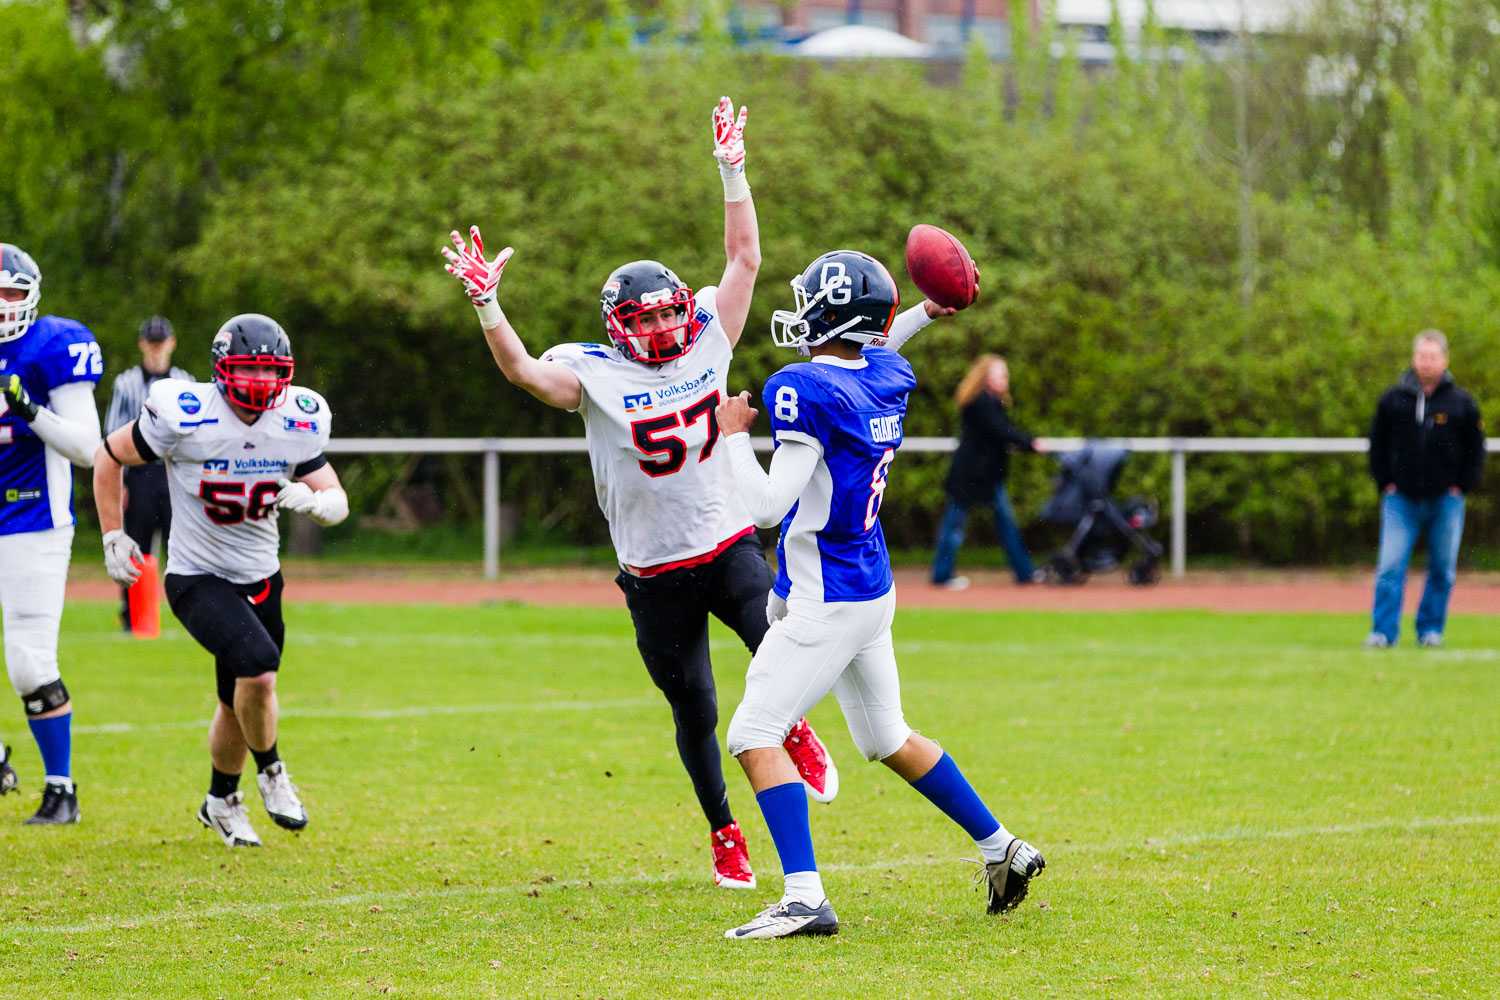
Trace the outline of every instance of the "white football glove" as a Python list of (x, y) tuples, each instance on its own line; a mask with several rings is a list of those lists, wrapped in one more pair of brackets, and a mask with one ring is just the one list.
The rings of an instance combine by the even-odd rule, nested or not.
[(486, 260), (484, 247), (478, 225), (470, 227), (471, 246), (467, 245), (458, 231), (451, 231), (450, 237), (457, 249), (441, 248), (440, 252), (449, 262), (444, 269), (459, 278), (474, 305), (478, 307), (495, 302), (498, 284), (506, 264), (514, 252), (514, 248), (507, 247), (492, 261)]
[(744, 129), (748, 116), (748, 109), (742, 106), (737, 119), (734, 115), (733, 104), (728, 96), (722, 96), (712, 115), (715, 147), (714, 156), (718, 162), (722, 178), (726, 181), (744, 174), (745, 162)]
[(121, 529), (114, 529), (105, 533), (102, 540), (107, 573), (114, 581), (122, 586), (131, 586), (139, 579), (144, 567), (142, 551), (137, 543)]
[(281, 487), (276, 496), (276, 505), (278, 509), (306, 514), (319, 524), (325, 527), (341, 523), (349, 514), (347, 495), (343, 489), (337, 486), (314, 491), (304, 483), (278, 479), (277, 483)]
[(787, 602), (773, 591), (768, 592), (766, 613), (768, 624), (772, 624), (786, 617), (788, 610)]

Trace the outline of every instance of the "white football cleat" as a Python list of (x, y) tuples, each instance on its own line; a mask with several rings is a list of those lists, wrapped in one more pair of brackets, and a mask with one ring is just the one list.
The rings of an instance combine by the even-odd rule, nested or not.
[(768, 907), (746, 924), (727, 930), (723, 936), (732, 940), (770, 939), (797, 936), (832, 936), (838, 933), (838, 920), (830, 902), (825, 898), (817, 907), (810, 907), (798, 901), (782, 901)]
[(308, 825), (308, 815), (298, 796), (296, 786), (291, 782), (283, 761), (278, 761), (257, 775), (257, 782), (266, 810), (274, 822), (286, 829), (299, 830)]
[(251, 825), (243, 803), (245, 794), (241, 791), (237, 791), (222, 799), (208, 794), (196, 817), (205, 826), (219, 834), (227, 847), (257, 847), (263, 844)]

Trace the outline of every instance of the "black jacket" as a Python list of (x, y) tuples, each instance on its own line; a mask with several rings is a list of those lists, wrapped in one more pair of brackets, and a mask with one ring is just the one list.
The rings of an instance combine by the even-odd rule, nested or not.
[(1034, 451), (1034, 437), (1018, 427), (1011, 421), (1002, 402), (988, 392), (981, 392), (962, 410), (960, 438), (945, 483), (945, 489), (954, 501), (962, 505), (989, 503), (994, 499), (995, 486), (1006, 481), (1009, 468), (1009, 453), (1012, 449)]
[(1381, 396), (1370, 429), (1369, 465), (1372, 476), (1381, 491), (1393, 483), (1401, 493), (1422, 499), (1439, 496), (1455, 485), (1466, 493), (1472, 491), (1478, 483), (1484, 460), (1485, 444), (1478, 404), (1445, 373), (1430, 397), (1424, 393), (1413, 370), (1409, 370)]

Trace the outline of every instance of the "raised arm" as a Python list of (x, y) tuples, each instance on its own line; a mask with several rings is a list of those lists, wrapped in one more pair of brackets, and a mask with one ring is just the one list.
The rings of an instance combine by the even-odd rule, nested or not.
[(732, 347), (736, 345), (742, 334), (753, 295), (755, 280), (761, 264), (757, 218), (745, 172), (744, 130), (749, 111), (744, 107), (734, 117), (733, 104), (726, 95), (713, 112), (714, 152), (723, 182), (725, 202), (725, 244), (727, 265), (719, 284), (717, 303), (720, 322)]
[(445, 269), (460, 279), (479, 317), (487, 343), (496, 362), (506, 379), (549, 405), (570, 410), (577, 409), (581, 401), (582, 387), (577, 375), (563, 365), (533, 359), (497, 303), (497, 287), (504, 268), (515, 250), (508, 246), (493, 260), (486, 260), (481, 235), (477, 226), (470, 226), (472, 246), (466, 245), (460, 233), (453, 231), (450, 235), (456, 249), (442, 248), (442, 254), (449, 262)]

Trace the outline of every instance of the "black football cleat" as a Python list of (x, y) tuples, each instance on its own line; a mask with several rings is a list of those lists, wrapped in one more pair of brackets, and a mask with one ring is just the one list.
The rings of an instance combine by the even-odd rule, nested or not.
[(72, 788), (60, 784), (49, 783), (45, 789), (41, 805), (32, 817), (23, 822), (27, 825), (63, 825), (79, 822), (80, 813), (75, 784)]
[(10, 763), (11, 747), (0, 744), (0, 796), (17, 790), (19, 783), (18, 775)]
[(1027, 894), (1030, 881), (1045, 868), (1045, 860), (1035, 848), (1018, 838), (1014, 838), (1008, 846), (1005, 859), (987, 863), (976, 875), (976, 882), (987, 883), (987, 913), (994, 914), (1010, 911), (1020, 905)]

